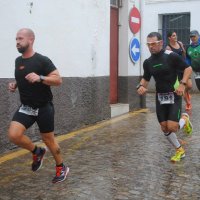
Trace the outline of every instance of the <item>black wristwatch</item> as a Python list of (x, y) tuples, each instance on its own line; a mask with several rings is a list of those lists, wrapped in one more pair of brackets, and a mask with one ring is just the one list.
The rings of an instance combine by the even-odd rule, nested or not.
[(141, 86), (143, 86), (140, 82), (136, 87), (137, 91)]
[(184, 84), (182, 85), (186, 86), (186, 82), (180, 81), (180, 84)]
[(45, 80), (45, 76), (41, 75), (40, 76), (40, 82), (43, 82)]

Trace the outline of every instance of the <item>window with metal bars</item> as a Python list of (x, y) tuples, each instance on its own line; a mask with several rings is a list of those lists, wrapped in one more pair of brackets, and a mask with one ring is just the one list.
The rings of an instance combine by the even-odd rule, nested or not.
[(190, 43), (190, 39), (189, 35), (190, 31), (190, 13), (175, 13), (173, 14), (169, 14), (161, 15), (161, 20), (162, 28), (158, 30), (162, 35), (163, 36), (164, 46), (166, 46), (168, 42), (167, 33), (170, 31), (175, 31), (177, 34), (179, 42), (180, 41), (187, 47)]
[(118, 7), (118, 0), (110, 0), (110, 6), (113, 7)]

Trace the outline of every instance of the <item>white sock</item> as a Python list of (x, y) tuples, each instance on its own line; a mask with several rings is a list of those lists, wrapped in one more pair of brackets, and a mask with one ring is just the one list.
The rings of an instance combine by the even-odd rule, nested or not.
[(182, 117), (179, 121), (179, 126), (181, 130), (183, 128), (185, 124), (185, 121)]
[(169, 133), (165, 133), (165, 135), (170, 143), (176, 148), (179, 148), (181, 145), (178, 140), (176, 134), (173, 132)]

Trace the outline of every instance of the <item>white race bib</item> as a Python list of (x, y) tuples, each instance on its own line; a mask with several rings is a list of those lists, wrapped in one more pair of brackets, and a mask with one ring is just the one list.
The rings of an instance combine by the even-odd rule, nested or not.
[(19, 112), (29, 115), (36, 116), (38, 116), (39, 108), (34, 109), (31, 107), (27, 105), (24, 105), (22, 104), (19, 110)]
[(172, 92), (168, 92), (170, 93), (158, 93), (158, 99), (161, 105), (162, 104), (174, 104), (174, 93)]

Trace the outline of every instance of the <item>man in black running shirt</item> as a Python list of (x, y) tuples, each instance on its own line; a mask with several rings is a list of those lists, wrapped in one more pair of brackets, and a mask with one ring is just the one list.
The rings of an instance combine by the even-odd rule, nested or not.
[[(147, 91), (148, 84), (152, 75), (154, 79), (156, 86), (156, 114), (162, 130), (167, 138), (170, 142), (175, 147), (176, 151), (175, 155), (171, 157), (171, 161), (174, 162), (180, 161), (185, 155), (185, 151), (177, 139), (176, 133), (180, 127), (180, 129), (184, 127), (184, 131), (188, 134), (192, 134), (192, 125), (186, 112), (181, 115), (181, 106), (182, 96), (184, 92), (186, 83), (192, 72), (192, 68), (186, 64), (186, 62), (178, 55), (170, 51), (163, 49), (163, 45), (162, 36), (157, 32), (151, 32), (147, 37), (147, 45), (151, 54), (149, 58), (145, 60), (143, 65), (144, 71), (143, 77), (138, 86), (137, 87), (137, 91), (139, 95), (144, 95)], [(178, 76), (179, 71), (183, 71), (183, 78), (179, 83)]]
[(49, 58), (33, 51), (33, 45), (35, 38), (35, 33), (30, 29), (24, 28), (17, 31), (16, 44), (17, 49), (22, 55), (17, 58), (15, 62), (15, 76), (16, 82), (9, 83), (9, 89), (12, 93), (18, 88), (19, 93), (20, 95), (21, 105), (15, 113), (9, 127), (8, 136), (11, 142), (31, 152), (33, 156), (32, 169), (34, 172), (40, 169), (42, 165), (43, 159), (47, 149), (42, 147), (38, 147), (31, 141), (29, 137), (23, 133), (36, 122), (39, 128), (42, 138), (42, 139), (54, 157), (56, 164), (56, 175), (51, 182), (56, 183), (64, 181), (69, 171), (69, 168), (63, 164), (63, 160), (61, 155), (60, 148), (54, 136), (54, 109), (52, 101), (53, 96), (51, 91), (50, 86), (59, 86), (62, 82), (62, 80), (57, 69)]

